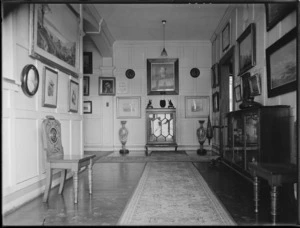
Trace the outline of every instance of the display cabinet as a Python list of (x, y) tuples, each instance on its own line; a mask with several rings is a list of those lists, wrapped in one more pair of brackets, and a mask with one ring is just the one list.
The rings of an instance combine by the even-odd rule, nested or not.
[(290, 156), (290, 107), (281, 105), (279, 106), (264, 106), (235, 111), (231, 112), (227, 114), (228, 127), (227, 138), (225, 141), (227, 144), (223, 149), (223, 159), (228, 165), (241, 173), (251, 176), (250, 175), (248, 167), (249, 162), (254, 161), (268, 163), (288, 163)]
[(146, 110), (146, 146), (145, 144), (146, 152), (147, 157), (148, 155), (148, 151), (149, 147), (175, 147), (175, 151), (177, 151), (176, 134), (176, 108), (150, 108)]

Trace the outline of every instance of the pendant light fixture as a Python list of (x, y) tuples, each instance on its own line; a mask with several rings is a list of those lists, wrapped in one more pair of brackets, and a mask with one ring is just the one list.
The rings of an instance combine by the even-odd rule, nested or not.
[(163, 49), (161, 53), (161, 57), (167, 57), (168, 56), (165, 48), (165, 28), (166, 20), (162, 20), (163, 28), (163, 35), (164, 45)]

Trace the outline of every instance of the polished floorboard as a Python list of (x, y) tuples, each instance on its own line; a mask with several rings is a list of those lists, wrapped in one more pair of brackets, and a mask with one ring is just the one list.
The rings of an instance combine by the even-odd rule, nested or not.
[[(64, 191), (62, 195), (58, 195), (58, 186), (51, 190), (48, 203), (42, 203), (42, 195), (29, 202), (13, 212), (3, 217), (2, 225), (45, 225), (50, 226), (79, 225), (83, 226), (100, 225), (116, 225), (142, 174), (146, 163), (96, 163), (93, 167), (93, 194), (89, 196), (88, 189), (88, 176), (86, 171), (79, 174), (79, 180), (78, 205), (73, 204), (73, 190), (72, 179), (67, 180)], [(260, 206), (258, 216), (253, 212), (253, 190), (252, 183), (248, 181), (233, 171), (222, 163), (217, 163), (213, 165), (209, 162), (193, 163), (238, 225), (271, 225), (269, 188), (267, 184), (262, 182)], [(290, 186), (283, 186), (280, 192), (279, 199), (279, 208), (278, 225), (297, 225), (297, 220), (296, 201), (290, 191)]]

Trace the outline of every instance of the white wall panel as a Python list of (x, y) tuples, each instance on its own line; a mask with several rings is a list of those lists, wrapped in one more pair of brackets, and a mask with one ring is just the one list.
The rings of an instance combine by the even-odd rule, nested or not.
[(71, 121), (71, 131), (72, 129), (71, 137), (72, 149), (71, 154), (74, 155), (78, 155), (83, 154), (81, 150), (81, 137), (80, 139), (81, 133), (81, 121), (79, 120), (74, 120), (76, 121)]
[[(58, 75), (58, 84), (57, 103), (57, 109), (59, 113), (67, 113), (69, 110), (69, 85), (70, 81), (69, 77), (65, 74), (61, 72), (59, 72)], [(73, 79), (75, 82), (77, 82), (77, 80)]]
[(2, 121), (2, 180), (3, 188), (10, 186), (11, 182), (11, 162), (10, 155), (12, 151), (11, 150), (10, 144), (11, 140), (10, 136), (11, 132), (10, 129), (10, 125), (11, 123), (9, 118), (3, 118)]
[(28, 13), (29, 5), (27, 4), (21, 4), (17, 14), (16, 15), (16, 42), (20, 45), (24, 47), (28, 47), (29, 41), (29, 31), (28, 26), (24, 26), (24, 22), (28, 22), (29, 25), (29, 11)]
[(30, 119), (16, 119), (16, 162), (15, 160), (17, 169), (16, 172), (16, 179), (17, 183), (25, 181), (38, 175), (38, 135), (37, 128), (38, 120)]
[(142, 46), (133, 46), (131, 49), (131, 64), (132, 68), (137, 69), (142, 68), (146, 68), (146, 55), (145, 57), (146, 48)]
[(100, 129), (103, 129), (102, 124), (102, 119), (98, 118), (86, 118), (88, 117), (84, 118), (84, 142), (86, 145), (91, 144), (97, 144), (99, 145), (103, 143), (102, 140), (102, 130)]

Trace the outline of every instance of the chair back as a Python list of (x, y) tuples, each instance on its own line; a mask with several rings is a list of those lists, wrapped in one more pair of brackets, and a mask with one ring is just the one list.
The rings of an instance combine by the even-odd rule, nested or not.
[(46, 116), (46, 119), (43, 120), (42, 125), (42, 134), (43, 148), (45, 152), (46, 150), (47, 155), (47, 159), (52, 158), (58, 158), (63, 157), (64, 153), (61, 140), (61, 125), (59, 121), (57, 120), (52, 116)]

